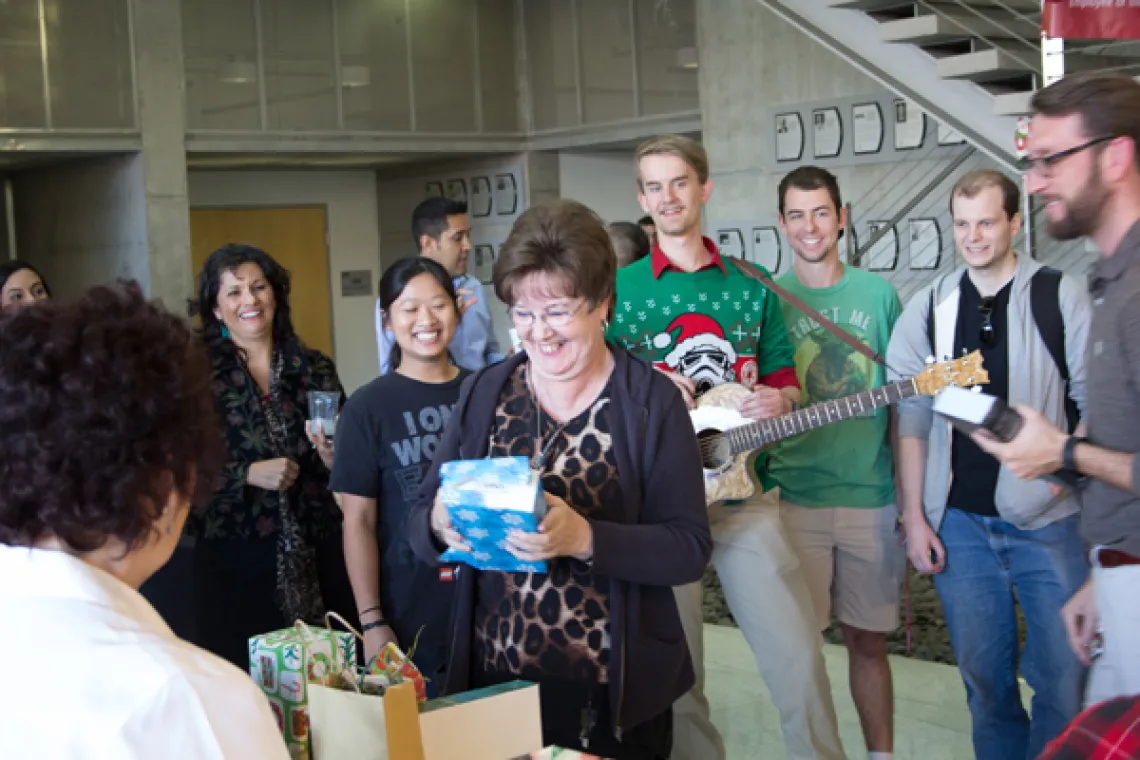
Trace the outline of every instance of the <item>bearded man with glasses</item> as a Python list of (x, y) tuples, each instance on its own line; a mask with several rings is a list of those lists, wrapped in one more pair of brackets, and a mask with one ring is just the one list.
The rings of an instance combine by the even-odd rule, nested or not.
[[(1022, 482), (970, 438), (934, 416), (929, 396), (904, 400), (899, 409), (898, 488), (909, 559), (920, 572), (933, 573), (971, 713), (974, 750), (978, 758), (1034, 758), (1079, 713), (1084, 667), (1070, 649), (1059, 611), (1088, 575), (1078, 527), (1079, 503), (1072, 495), (1053, 491), (1044, 481)], [(940, 278), (913, 298), (896, 324), (887, 356), (892, 381), (918, 374), (926, 358), (980, 350), (991, 381), (983, 390), (1008, 402), (1027, 405), (1061, 427), (1077, 426), (1077, 410), (1085, 407), (1085, 346), (1091, 312), (1087, 296), (1075, 280), (1013, 251), (1012, 241), (1022, 226), (1019, 186), (1003, 173), (987, 170), (964, 174), (951, 191), (950, 212), (956, 245), (966, 267)], [(1022, 705), (1017, 663), (1034, 693), (1031, 720)], [(1023, 654), (1020, 650), (1015, 604), (1020, 605), (1030, 631)]]
[(1019, 409), (1026, 421), (1021, 432), (1008, 445), (980, 438), (978, 442), (1024, 479), (1038, 478), (1062, 468), (1086, 477), (1082, 493), (1082, 536), (1090, 548), (1091, 578), (1064, 608), (1064, 618), (1074, 650), (1085, 663), (1099, 652), (1090, 674), (1086, 701), (1091, 704), (1140, 692), (1140, 606), (1136, 603), (1140, 572), (1140, 436), (1140, 86), (1130, 78), (1106, 74), (1080, 74), (1061, 80), (1033, 96), (1028, 187), (1044, 204), (1048, 234), (1062, 241), (1087, 236), (1101, 252), (1088, 279), (1094, 308), (1090, 332), (1088, 438), (1071, 435), (1031, 409)]

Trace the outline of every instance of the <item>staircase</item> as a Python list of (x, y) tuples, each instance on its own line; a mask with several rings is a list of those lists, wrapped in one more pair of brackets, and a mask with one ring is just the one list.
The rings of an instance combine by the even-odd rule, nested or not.
[[(1028, 113), (1031, 95), (1043, 82), (1039, 0), (757, 0), (761, 4), (841, 56), (892, 91), (917, 103), (938, 121), (959, 131), (968, 141), (1009, 170), (1015, 167), (1014, 137), (1017, 116)], [(1140, 45), (1133, 41), (1065, 41), (1064, 70), (1105, 69), (1140, 72)]]

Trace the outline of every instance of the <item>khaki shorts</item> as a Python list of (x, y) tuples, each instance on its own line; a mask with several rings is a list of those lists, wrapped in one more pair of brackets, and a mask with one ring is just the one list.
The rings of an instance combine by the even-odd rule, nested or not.
[(813, 607), (822, 631), (830, 625), (832, 609), (839, 621), (851, 627), (874, 632), (891, 632), (899, 626), (900, 586), (906, 566), (906, 551), (898, 543), (897, 521), (900, 513), (894, 504), (881, 508), (803, 507), (781, 500), (782, 520), (810, 591)]

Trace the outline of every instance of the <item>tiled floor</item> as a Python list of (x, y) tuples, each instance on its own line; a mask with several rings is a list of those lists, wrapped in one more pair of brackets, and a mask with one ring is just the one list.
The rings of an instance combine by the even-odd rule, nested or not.
[[(706, 689), (712, 710), (712, 719), (724, 737), (730, 760), (780, 760), (786, 757), (776, 711), (770, 700), (767, 689), (757, 673), (751, 652), (737, 628), (705, 625)], [(956, 669), (951, 666), (892, 656), (891, 661), (896, 700), (894, 757), (900, 760), (970, 760), (974, 757), (969, 736), (970, 724), (963, 686)], [(825, 652), (843, 742), (850, 760), (861, 760), (866, 757), (861, 731), (848, 687), (847, 657), (844, 648), (827, 645)]]

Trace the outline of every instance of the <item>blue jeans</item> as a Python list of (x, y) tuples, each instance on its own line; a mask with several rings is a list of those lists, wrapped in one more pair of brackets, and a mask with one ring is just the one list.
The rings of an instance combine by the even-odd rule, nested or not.
[[(943, 606), (950, 639), (967, 692), (975, 754), (978, 760), (1033, 760), (1080, 711), (1085, 670), (1070, 648), (1059, 610), (1083, 583), (1088, 571), (1083, 544), (1077, 532), (1079, 515), (1075, 514), (1037, 530), (1020, 530), (998, 517), (986, 517), (948, 508), (939, 533), (946, 550), (946, 568), (933, 578)], [(1034, 692), (1031, 721), (1022, 704), (1017, 675), (1020, 660), (1022, 674)], [(1014, 592), (1028, 624), (1024, 658), (1020, 658)]]

